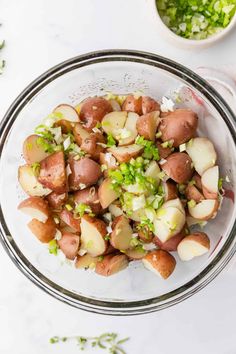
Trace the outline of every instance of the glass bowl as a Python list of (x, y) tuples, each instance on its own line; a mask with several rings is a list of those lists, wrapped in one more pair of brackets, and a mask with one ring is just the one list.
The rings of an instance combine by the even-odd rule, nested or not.
[[(235, 252), (235, 206), (233, 199), (236, 183), (236, 148), (235, 117), (223, 99), (204, 80), (188, 69), (168, 59), (149, 53), (121, 50), (111, 50), (91, 53), (73, 58), (54, 67), (42, 75), (29, 85), (12, 104), (1, 123), (0, 152), (0, 216), (1, 220), (0, 237), (3, 246), (10, 257), (21, 271), (39, 287), (54, 297), (80, 309), (103, 314), (122, 315), (142, 314), (167, 308), (189, 297), (204, 287), (223, 269)], [(67, 103), (75, 105), (87, 96), (103, 95), (107, 92), (122, 94), (140, 91), (159, 100), (163, 95), (170, 96), (176, 95), (176, 90), (180, 90), (182, 98), (180, 105), (190, 106), (200, 115), (199, 133), (212, 139), (216, 147), (222, 176), (228, 176), (230, 182), (226, 183), (226, 196), (217, 217), (206, 225), (205, 229), (211, 238), (211, 250), (208, 254), (188, 262), (180, 262), (176, 253), (177, 266), (175, 271), (166, 282), (144, 268), (140, 262), (132, 262), (127, 269), (113, 276), (105, 278), (89, 271), (78, 270), (62, 262), (60, 258), (49, 254), (46, 246), (40, 243), (30, 232), (27, 227), (28, 218), (17, 210), (17, 205), (25, 196), (18, 183), (17, 174), (18, 166), (24, 163), (21, 152), (22, 144), (24, 140), (53, 108), (60, 103)]]

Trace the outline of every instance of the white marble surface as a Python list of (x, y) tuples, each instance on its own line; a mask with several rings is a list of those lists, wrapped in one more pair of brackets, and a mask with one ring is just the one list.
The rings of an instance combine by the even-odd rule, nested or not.
[[(236, 354), (235, 331), (236, 301), (236, 271), (224, 272), (205, 289), (193, 297), (175, 307), (161, 312), (143, 316), (126, 318), (119, 318), (95, 315), (79, 311), (55, 300), (37, 288), (20, 273), (0, 246), (0, 354), (23, 354), (76, 353), (80, 351), (74, 344), (48, 345), (48, 338), (56, 334), (61, 335), (79, 334), (84, 335), (95, 335), (107, 330), (118, 332), (123, 336), (130, 336), (131, 340), (126, 346), (128, 354), (170, 354), (174, 353), (189, 354)], [(5, 37), (7, 44), (2, 54), (7, 62), (6, 70), (0, 78), (0, 118), (13, 99), (29, 82), (51, 66), (75, 55), (99, 49), (112, 48), (128, 48), (151, 51), (171, 58), (193, 68), (199, 65), (219, 65), (236, 64), (236, 30), (222, 42), (213, 47), (195, 52), (177, 49), (167, 43), (159, 36), (151, 4), (152, 0), (69, 0), (65, 1), (51, 0), (0, 0), (0, 21), (3, 25), (0, 29), (0, 39)]]

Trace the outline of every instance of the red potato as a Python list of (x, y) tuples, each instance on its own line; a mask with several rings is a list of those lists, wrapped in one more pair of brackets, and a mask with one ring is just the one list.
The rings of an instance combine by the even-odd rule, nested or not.
[(73, 129), (73, 134), (76, 142), (80, 147), (84, 141), (90, 137), (90, 136), (89, 132), (85, 129), (81, 123), (76, 123)]
[(73, 127), (71, 123), (71, 122), (68, 121), (68, 120), (62, 119), (58, 121), (53, 125), (56, 127), (61, 127), (61, 130), (63, 134), (67, 134), (72, 132), (73, 131)]
[(80, 226), (81, 222), (80, 218), (75, 218), (72, 212), (66, 209), (65, 209), (60, 212), (59, 216), (62, 221), (70, 227), (71, 227), (73, 231), (79, 232), (81, 231), (81, 227)]
[(193, 176), (192, 175), (192, 179), (195, 183), (195, 186), (201, 191), (202, 191), (202, 187), (201, 176), (197, 173), (195, 172)]
[(94, 217), (91, 217), (87, 215), (84, 215), (81, 219), (81, 248), (87, 251), (87, 253), (94, 257), (99, 256), (104, 254), (107, 249), (108, 244), (106, 240), (105, 239), (106, 234), (107, 236), (106, 224), (101, 220)]
[(56, 230), (56, 225), (53, 219), (54, 218), (49, 217), (45, 223), (43, 223), (40, 221), (36, 219), (31, 220), (28, 224), (28, 226), (32, 233), (43, 243), (47, 243), (54, 239), (57, 229)]
[(177, 183), (183, 184), (190, 180), (193, 173), (192, 162), (191, 158), (186, 154), (181, 152), (177, 152), (168, 156), (165, 163), (161, 165), (161, 167), (166, 174)]
[(122, 111), (134, 112), (140, 115), (142, 115), (142, 96), (136, 97), (132, 95), (128, 95), (122, 105)]
[(162, 249), (166, 251), (171, 252), (176, 251), (177, 249), (178, 244), (181, 242), (184, 237), (186, 237), (186, 225), (179, 233), (175, 235), (165, 242), (164, 243), (160, 241), (160, 239), (156, 236), (154, 237), (153, 242), (155, 244)]
[(177, 208), (181, 213), (185, 215), (185, 211), (184, 206), (182, 201), (177, 197), (178, 198), (169, 200), (162, 205), (162, 209), (165, 209), (171, 207)]
[(142, 96), (142, 114), (145, 115), (151, 112), (158, 111), (160, 111), (160, 105), (157, 101), (150, 97), (146, 96)]
[(102, 121), (102, 120), (105, 115), (113, 110), (111, 104), (105, 99), (101, 97), (93, 97), (85, 100), (83, 102), (81, 106), (80, 114), (80, 118), (84, 123), (84, 128), (91, 132), (94, 127), (95, 127), (97, 123)]
[(52, 154), (41, 161), (40, 166), (40, 170), (38, 178), (38, 180), (41, 184), (59, 194), (67, 192), (66, 191), (66, 186), (67, 180), (65, 168), (65, 164), (64, 155), (62, 151), (60, 151)]
[(23, 201), (19, 204), (18, 209), (28, 215), (33, 219), (37, 219), (37, 220), (42, 222), (45, 223), (49, 217), (50, 211), (48, 207), (48, 203), (43, 199), (39, 197), (29, 197)]
[(53, 111), (53, 113), (58, 113), (62, 115), (62, 119), (66, 120), (70, 122), (78, 122), (79, 120), (79, 116), (75, 108), (67, 104), (59, 104)]
[(98, 197), (101, 205), (104, 210), (106, 208), (119, 197), (119, 193), (113, 189), (112, 188), (112, 183), (110, 179), (108, 178), (107, 178), (103, 180), (98, 189)]
[(160, 158), (162, 159), (166, 159), (172, 152), (172, 148), (168, 147), (166, 147), (166, 148), (161, 145), (162, 143), (158, 141), (157, 141), (156, 145), (158, 149)]
[(111, 99), (109, 100), (108, 100), (111, 106), (112, 106), (112, 110), (115, 111), (121, 111), (121, 107), (119, 103), (118, 103), (116, 99)]
[(92, 133), (88, 138), (84, 139), (81, 145), (81, 149), (91, 156), (94, 160), (99, 160), (100, 155), (105, 149), (101, 144), (105, 144), (105, 139), (103, 135), (99, 133)]
[(210, 241), (208, 237), (205, 233), (201, 232), (195, 232), (185, 237), (179, 244), (177, 248), (178, 254), (181, 260), (184, 261), (188, 261), (196, 257), (203, 255), (209, 251), (210, 247)]
[(96, 263), (96, 265), (95, 272), (100, 275), (105, 276), (110, 276), (124, 269), (128, 266), (128, 259), (126, 255), (122, 254), (112, 255), (113, 254), (104, 256), (103, 260)]
[(62, 235), (61, 239), (57, 241), (59, 246), (59, 247), (66, 257), (67, 258), (71, 260), (75, 259), (78, 253), (80, 242), (80, 238), (78, 235), (71, 233), (67, 232), (63, 232)]
[(104, 170), (103, 173), (105, 177), (108, 177), (108, 169), (111, 170), (117, 169), (117, 163), (115, 158), (112, 154), (108, 152), (109, 153), (100, 153), (99, 159), (100, 165), (104, 165), (108, 168)]
[(189, 200), (193, 200), (198, 203), (201, 201), (205, 199), (203, 195), (195, 186), (195, 185), (188, 184), (185, 190), (185, 195), (188, 201)]
[(97, 261), (98, 263), (99, 257), (92, 257), (91, 255), (87, 254), (86, 254), (82, 256), (78, 256), (75, 264), (76, 268), (81, 269), (89, 269), (87, 268), (94, 269), (96, 266)]
[(139, 230), (138, 231), (138, 235), (141, 240), (145, 243), (149, 243), (152, 242), (153, 238), (154, 238), (154, 234), (147, 228), (143, 228)]
[(39, 136), (37, 135), (29, 135), (25, 140), (23, 144), (23, 156), (27, 164), (31, 164), (36, 163), (41, 161), (45, 158), (50, 155), (49, 153), (45, 152), (42, 146), (37, 143)]
[(164, 279), (166, 279), (172, 274), (174, 270), (176, 265), (176, 261), (174, 257), (166, 251), (162, 250), (155, 250), (150, 252), (141, 260), (146, 268), (154, 273)]
[(119, 162), (128, 162), (132, 159), (130, 158), (135, 158), (142, 154), (144, 148), (142, 146), (134, 144), (128, 146), (114, 147), (108, 148), (107, 152), (111, 152), (118, 161)]
[(217, 165), (206, 170), (203, 174), (201, 179), (203, 191), (203, 193), (206, 199), (217, 199), (218, 195), (218, 191), (219, 173), (219, 168)]
[(113, 112), (106, 114), (102, 120), (102, 128), (104, 132), (108, 135), (110, 134), (111, 135), (116, 139), (118, 140), (118, 136), (121, 129), (122, 130), (124, 128), (127, 118), (128, 115), (127, 112), (121, 111), (119, 112)]
[(156, 183), (156, 187), (159, 184), (160, 180), (159, 176), (160, 170), (160, 168), (157, 162), (155, 161), (151, 161), (148, 165), (147, 170), (146, 168), (145, 175), (147, 177), (151, 177)]
[(130, 260), (139, 260), (143, 258), (147, 255), (147, 251), (146, 251), (140, 247), (136, 247), (138, 248), (134, 248), (126, 250), (125, 253)]
[(51, 189), (47, 188), (40, 183), (37, 179), (30, 165), (23, 165), (18, 168), (18, 179), (20, 184), (22, 188), (28, 195), (33, 196), (45, 196), (51, 193), (52, 191)]
[(170, 181), (165, 181), (167, 182), (162, 182), (161, 186), (162, 186), (164, 194), (164, 201), (166, 202), (170, 200), (178, 198), (178, 193), (177, 189), (176, 184)]
[(191, 216), (196, 219), (201, 220), (208, 220), (215, 217), (216, 214), (219, 206), (219, 204), (218, 200), (210, 199), (206, 199), (204, 200), (203, 200), (194, 206), (192, 206), (188, 205), (188, 209), (190, 216)]
[(161, 138), (163, 142), (173, 140), (173, 146), (176, 147), (188, 141), (196, 135), (196, 131), (198, 123), (198, 119), (197, 115), (193, 111), (186, 109), (178, 109), (173, 112), (170, 112), (166, 117), (162, 118), (161, 122), (159, 126), (159, 131), (162, 133)]
[(120, 216), (114, 219), (112, 226), (113, 231), (112, 232), (110, 242), (113, 247), (122, 251), (123, 251), (130, 248), (130, 243), (132, 239), (132, 235), (133, 231), (132, 228), (129, 223), (129, 219), (123, 215)]
[(186, 145), (186, 151), (190, 157), (193, 163), (195, 169), (200, 176), (202, 176), (205, 171), (210, 168), (214, 166), (217, 158), (216, 152), (212, 143), (208, 138), (200, 137), (198, 137), (193, 139), (188, 143)]
[(115, 202), (111, 204), (110, 204), (108, 208), (109, 212), (111, 213), (113, 217), (117, 217), (123, 215), (123, 211), (121, 206), (120, 203), (116, 202)]
[(103, 209), (100, 202), (99, 197), (98, 191), (98, 187), (96, 187), (92, 186), (82, 190), (78, 191), (74, 194), (74, 202), (78, 204), (81, 203), (88, 205), (91, 209), (93, 213), (98, 214), (100, 214), (103, 210)]
[(65, 203), (67, 199), (67, 193), (57, 194), (59, 193), (51, 192), (46, 198), (48, 202), (50, 207), (54, 209), (60, 209)]
[(137, 130), (139, 135), (143, 136), (145, 139), (155, 141), (155, 137), (157, 128), (160, 121), (159, 116), (159, 112), (157, 111), (149, 113), (148, 113), (139, 117), (136, 124)]
[[(116, 138), (119, 142), (119, 146), (124, 146), (132, 144), (135, 140), (138, 134), (136, 126), (139, 118), (138, 114), (137, 114), (133, 112), (129, 112), (127, 116), (126, 123), (125, 121), (124, 129), (120, 131), (116, 137)], [(122, 137), (122, 131), (126, 134), (130, 135), (126, 137)]]
[(92, 185), (97, 183), (98, 179), (100, 178), (102, 174), (101, 170), (100, 165), (91, 159), (86, 157), (84, 158), (79, 159), (81, 160), (74, 160), (72, 157), (69, 161), (70, 169), (71, 169), (71, 173), (68, 178), (70, 190), (76, 191), (77, 190), (83, 189), (83, 187), (88, 187)]

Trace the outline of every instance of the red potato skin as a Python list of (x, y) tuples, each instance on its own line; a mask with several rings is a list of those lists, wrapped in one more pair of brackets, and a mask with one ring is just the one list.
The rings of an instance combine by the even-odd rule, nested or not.
[(142, 96), (142, 114), (144, 115), (154, 111), (160, 111), (160, 105), (157, 101), (152, 98), (148, 96)]
[(149, 243), (152, 242), (153, 238), (154, 238), (154, 234), (149, 230), (138, 230), (138, 235), (141, 240), (145, 243)]
[(46, 201), (40, 197), (34, 196), (36, 197), (30, 197), (24, 200), (19, 204), (18, 208), (19, 210), (22, 208), (27, 207), (31, 208), (30, 207), (36, 208), (35, 207), (40, 210), (45, 214), (48, 215), (50, 214), (50, 210), (49, 210), (47, 201)]
[(67, 199), (67, 193), (58, 194), (54, 192), (51, 192), (46, 198), (48, 202), (50, 207), (54, 209), (60, 209), (65, 203)]
[(101, 121), (106, 114), (113, 111), (111, 104), (105, 99), (101, 97), (92, 97), (94, 98), (89, 98), (85, 100), (82, 104), (80, 112), (80, 118), (84, 123), (84, 128), (90, 132), (91, 132), (98, 122), (102, 122)]
[(66, 232), (65, 231), (62, 235), (61, 239), (57, 241), (60, 249), (65, 255), (67, 259), (73, 260), (75, 259), (78, 253), (80, 242), (80, 237), (77, 235), (72, 233)]
[(173, 146), (176, 147), (188, 141), (196, 135), (196, 131), (198, 123), (198, 117), (193, 111), (185, 109), (178, 109), (173, 112), (170, 112), (166, 117), (162, 118), (161, 122), (159, 126), (159, 130), (162, 134), (161, 138), (163, 142), (173, 140)]
[(142, 98), (141, 96), (137, 98), (136, 98), (132, 95), (128, 95), (122, 105), (122, 111), (134, 112), (140, 115), (142, 115)]
[(82, 137), (79, 131), (79, 129), (82, 129), (84, 132), (87, 138), (89, 135), (89, 134), (82, 124), (81, 123), (81, 122), (77, 123), (76, 123), (73, 129), (73, 133), (75, 141), (80, 147), (84, 139)]
[(41, 184), (59, 194), (64, 193), (66, 192), (67, 186), (67, 181), (65, 168), (65, 164), (64, 155), (62, 151), (60, 151), (52, 154), (41, 161), (40, 166), (40, 171), (39, 173), (38, 180)]
[[(139, 135), (143, 136), (145, 139), (155, 141), (155, 136), (158, 124), (159, 124), (158, 121), (159, 117), (154, 120), (153, 118), (155, 113), (151, 112), (149, 113), (148, 113), (139, 117), (136, 124), (136, 127)], [(153, 124), (154, 121), (157, 124)]]
[(38, 239), (40, 241), (43, 243), (47, 243), (51, 241), (54, 237), (56, 233), (56, 225), (53, 219), (54, 218), (49, 217), (45, 223), (43, 223), (39, 221), (36, 219), (32, 219), (28, 224), (28, 226), (31, 231)]
[(164, 201), (166, 202), (170, 200), (178, 198), (178, 193), (177, 189), (176, 184), (170, 181), (165, 181), (167, 182), (162, 182), (166, 184), (166, 188), (168, 189), (168, 193), (166, 194), (165, 192), (164, 197)]
[(81, 232), (80, 225), (80, 219), (75, 219), (72, 212), (67, 210), (68, 209), (65, 209), (61, 211), (59, 215), (60, 219), (66, 224), (76, 231), (80, 233)]
[(122, 254), (109, 254), (111, 255), (106, 255), (102, 261), (97, 262), (95, 270), (96, 273), (103, 276), (109, 276), (114, 274), (118, 272), (119, 271), (119, 267), (121, 267), (121, 270), (128, 265), (128, 259), (126, 255)]
[(172, 148), (169, 147), (165, 148), (161, 145), (162, 143), (158, 141), (157, 141), (156, 145), (158, 149), (160, 158), (162, 159), (166, 159), (172, 152)]
[(106, 165), (107, 167), (107, 169), (103, 171), (103, 175), (106, 177), (108, 177), (108, 168), (109, 170), (113, 170), (117, 169), (117, 166), (112, 165), (107, 162), (105, 158), (105, 154), (102, 152), (101, 154), (100, 152), (99, 161), (100, 165)]
[(71, 132), (72, 132), (73, 128), (71, 123), (68, 121), (64, 119), (58, 121), (53, 125), (56, 127), (61, 127), (61, 130), (63, 134), (67, 134)]
[(193, 173), (193, 168), (191, 167), (192, 161), (190, 157), (187, 154), (179, 152), (176, 152), (167, 157), (165, 163), (161, 165), (161, 167), (169, 177), (177, 183), (183, 184), (190, 180)]
[(85, 184), (87, 187), (97, 183), (98, 179), (102, 176), (100, 165), (91, 159), (86, 157), (79, 160), (74, 160), (72, 157), (69, 161), (70, 167), (72, 173), (68, 176), (69, 186), (70, 190), (75, 191), (79, 190), (81, 189), (80, 184)]
[(217, 199), (218, 195), (218, 193), (208, 191), (204, 186), (203, 186), (202, 190), (203, 194), (206, 199)]
[(105, 139), (103, 135), (99, 133), (92, 133), (89, 138), (87, 138), (83, 141), (81, 145), (81, 149), (90, 155), (95, 160), (99, 160), (100, 154), (101, 153), (105, 151), (105, 148), (98, 144), (96, 143), (101, 143), (105, 144), (106, 143)]
[(163, 243), (160, 240), (157, 236), (154, 237), (153, 242), (155, 244), (161, 249), (169, 252), (173, 252), (177, 250), (178, 245), (182, 240), (182, 239), (186, 237), (185, 227), (179, 233), (172, 237), (170, 239)]
[[(166, 279), (172, 274), (174, 270), (176, 265), (176, 261), (174, 257), (166, 251), (164, 250), (158, 249), (160, 250), (155, 250), (148, 253), (144, 258), (145, 259), (151, 263), (153, 267), (157, 269), (163, 278)], [(168, 266), (167, 268), (166, 262), (168, 259)]]
[[(23, 156), (27, 164), (31, 165), (33, 163), (42, 161), (42, 159), (46, 158), (49, 154), (44, 151), (42, 147), (41, 147), (37, 144), (37, 140), (39, 137), (38, 135), (34, 134), (29, 136), (25, 139), (25, 140), (23, 144)], [(35, 154), (33, 160), (32, 157), (32, 151), (36, 151), (35, 150), (37, 151), (37, 159), (35, 159)]]
[(187, 236), (186, 235), (186, 240), (189, 240), (194, 241), (199, 243), (203, 246), (209, 249), (210, 249), (210, 240), (206, 233), (202, 232), (194, 232)]
[[(197, 203), (201, 202), (200, 201), (205, 199), (203, 194), (193, 185), (190, 185), (190, 183), (187, 187), (186, 186), (185, 193), (187, 200), (193, 200)], [(213, 199), (215, 199), (214, 197)]]
[(202, 188), (201, 177), (196, 171), (192, 177), (192, 179), (195, 183), (195, 185), (201, 192), (202, 190)]
[(88, 187), (88, 188), (78, 191), (74, 194), (74, 201), (79, 204), (79, 203), (83, 203), (88, 205), (91, 209), (93, 213), (98, 214), (102, 213), (103, 209), (99, 201), (98, 191), (98, 187)]

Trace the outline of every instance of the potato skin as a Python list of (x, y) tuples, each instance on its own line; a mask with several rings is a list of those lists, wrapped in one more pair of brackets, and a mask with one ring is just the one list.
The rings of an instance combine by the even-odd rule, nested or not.
[(46, 198), (48, 202), (50, 207), (54, 209), (60, 209), (66, 201), (67, 199), (67, 193), (57, 194), (59, 193), (51, 192)]
[(173, 146), (176, 147), (186, 142), (195, 136), (198, 123), (198, 117), (193, 111), (185, 109), (178, 109), (173, 112), (169, 113), (166, 117), (162, 118), (160, 123), (159, 130), (162, 134), (161, 138), (163, 142), (173, 140)]
[(146, 114), (139, 117), (136, 124), (136, 127), (139, 135), (143, 136), (145, 139), (154, 141), (158, 124), (159, 124), (159, 112), (149, 112), (151, 113), (146, 113)]
[(196, 172), (195, 172), (192, 178), (192, 179), (195, 183), (196, 187), (201, 191), (202, 191), (202, 187), (201, 176)]
[(56, 225), (53, 219), (54, 218), (49, 217), (45, 223), (43, 223), (41, 222), (36, 219), (32, 219), (28, 224), (28, 226), (32, 233), (43, 243), (47, 243), (53, 239), (56, 233)]
[(136, 98), (132, 95), (128, 95), (122, 105), (122, 111), (134, 112), (140, 115), (142, 115), (142, 96), (140, 96), (137, 98)]
[(187, 154), (179, 152), (177, 152), (168, 156), (165, 163), (161, 165), (161, 167), (169, 177), (177, 183), (183, 184), (190, 180), (193, 173), (193, 168), (191, 167), (192, 161), (190, 157)]
[(103, 210), (103, 209), (100, 203), (98, 193), (98, 187), (96, 187), (92, 186), (94, 187), (89, 187), (82, 190), (78, 191), (74, 194), (74, 201), (79, 204), (79, 203), (83, 203), (88, 205), (91, 209), (93, 213), (98, 214), (100, 214)]
[(165, 181), (167, 182), (162, 182), (162, 186), (164, 190), (164, 201), (166, 202), (170, 200), (178, 198), (178, 193), (177, 189), (176, 184), (170, 181)]
[(67, 179), (66, 177), (65, 164), (64, 155), (62, 151), (60, 151), (52, 154), (41, 161), (40, 166), (40, 170), (38, 178), (38, 180), (41, 184), (59, 194), (64, 193), (65, 193), (67, 188), (66, 183)]
[(81, 145), (86, 138), (89, 138), (89, 133), (84, 127), (81, 123), (76, 123), (73, 129), (73, 132), (74, 138), (76, 142), (80, 147)]
[(82, 158), (79, 160), (74, 160), (72, 157), (69, 161), (71, 172), (71, 173), (68, 178), (70, 190), (75, 191), (76, 191), (81, 189), (81, 184), (83, 184), (87, 187), (97, 183), (98, 179), (102, 176), (100, 165), (91, 159), (84, 157), (86, 158)]
[(101, 153), (106, 149), (97, 143), (101, 143), (105, 144), (105, 139), (103, 135), (99, 133), (92, 133), (88, 138), (84, 139), (84, 140), (81, 145), (81, 149), (85, 151), (87, 153), (95, 160), (99, 160), (100, 154)]
[(166, 148), (161, 145), (162, 143), (158, 141), (157, 141), (156, 145), (158, 149), (160, 158), (162, 159), (166, 159), (172, 152), (172, 148), (168, 147), (166, 147)]
[(185, 190), (185, 193), (187, 200), (193, 200), (198, 203), (202, 200), (205, 199), (202, 193), (193, 185), (188, 184), (188, 185)]
[(166, 279), (171, 275), (174, 270), (176, 265), (176, 261), (174, 257), (166, 251), (164, 250), (158, 249), (160, 250), (155, 250), (148, 253), (143, 259), (144, 259), (151, 263), (152, 266), (159, 272), (162, 277), (162, 278)]
[[(145, 243), (149, 243), (152, 242), (154, 235), (150, 230), (145, 228), (145, 229), (138, 230), (138, 235), (141, 240)], [(138, 223), (137, 224), (138, 226)]]
[(42, 146), (38, 145), (37, 141), (39, 137), (39, 136), (34, 134), (29, 136), (25, 139), (25, 140), (23, 144), (23, 156), (27, 164), (31, 164), (30, 165), (36, 162), (39, 162), (46, 158), (46, 157), (50, 155), (49, 153), (45, 152)]
[(81, 105), (80, 118), (84, 123), (84, 128), (89, 131), (91, 132), (98, 122), (101, 122), (102, 118), (108, 113), (113, 111), (111, 104), (105, 99), (101, 97), (93, 97), (85, 100)]
[(118, 254), (114, 255), (115, 254), (112, 254), (104, 256), (103, 260), (99, 262), (97, 262), (95, 270), (96, 273), (103, 276), (109, 276), (114, 274), (122, 270), (128, 266), (128, 259), (126, 255), (122, 254)]
[(206, 233), (202, 232), (194, 232), (187, 236), (186, 235), (186, 240), (190, 240), (195, 241), (199, 243), (203, 246), (209, 249), (210, 249), (210, 240)]
[(63, 119), (58, 121), (53, 125), (56, 127), (61, 127), (61, 130), (63, 134), (67, 134), (71, 132), (72, 132), (73, 128), (71, 122), (70, 122), (67, 120)]
[(80, 222), (81, 222), (80, 218), (76, 219), (76, 217), (75, 219), (72, 212), (66, 209), (65, 209), (60, 212), (59, 216), (62, 221), (69, 226), (74, 230), (78, 232), (80, 232), (81, 231), (80, 226)]
[(170, 239), (163, 243), (160, 240), (157, 236), (154, 237), (153, 242), (154, 243), (163, 250), (170, 252), (176, 251), (179, 243), (181, 242), (184, 237), (186, 237), (185, 226), (179, 233), (172, 237)]
[(160, 111), (160, 105), (157, 101), (152, 98), (148, 96), (142, 96), (142, 114), (144, 115), (154, 111)]
[(80, 242), (80, 238), (78, 235), (71, 233), (67, 232), (63, 232), (62, 235), (61, 239), (57, 241), (59, 246), (61, 250), (65, 255), (67, 259), (74, 260), (77, 255), (79, 248)]

